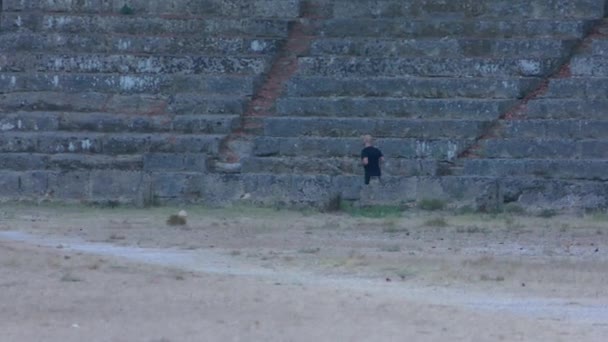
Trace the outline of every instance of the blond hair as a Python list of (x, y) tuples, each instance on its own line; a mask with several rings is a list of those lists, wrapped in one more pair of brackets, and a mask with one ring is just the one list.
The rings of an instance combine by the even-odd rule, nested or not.
[(363, 142), (366, 144), (372, 144), (373, 142), (373, 137), (371, 135), (367, 134), (362, 136)]

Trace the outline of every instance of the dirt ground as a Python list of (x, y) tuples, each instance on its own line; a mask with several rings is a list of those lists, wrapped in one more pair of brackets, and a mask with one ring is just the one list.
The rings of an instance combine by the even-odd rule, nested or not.
[(184, 208), (189, 214), (186, 226), (167, 226), (166, 218), (183, 208), (107, 209), (76, 206), (1, 204), (0, 211), (0, 340), (10, 342), (128, 341), (159, 342), (202, 341), (607, 341), (608, 331), (608, 215), (600, 213), (574, 216), (533, 217), (516, 214), (483, 215), (443, 212), (407, 211), (378, 218), (342, 213), (327, 214), (242, 207), (228, 209)]

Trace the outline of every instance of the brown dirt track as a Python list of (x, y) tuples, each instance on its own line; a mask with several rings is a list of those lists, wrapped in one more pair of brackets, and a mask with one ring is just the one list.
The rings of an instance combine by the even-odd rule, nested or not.
[(405, 211), (402, 215), (375, 219), (343, 214), (325, 214), (242, 207), (227, 209), (186, 208), (189, 214), (187, 226), (166, 226), (165, 221), (177, 208), (137, 209), (101, 209), (73, 206), (3, 204), (0, 208), (0, 329), (3, 341), (172, 341), (606, 341), (608, 332), (608, 216), (597, 214), (544, 218), (511, 214), (489, 215), (457, 215), (446, 212)]

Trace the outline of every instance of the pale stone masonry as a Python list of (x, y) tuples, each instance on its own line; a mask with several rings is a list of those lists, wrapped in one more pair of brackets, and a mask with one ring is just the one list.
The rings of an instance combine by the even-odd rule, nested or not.
[[(512, 202), (528, 208), (587, 209), (608, 207), (608, 185), (603, 171), (608, 160), (608, 105), (608, 30), (604, 22), (606, 0), (251, 0), (159, 1), (149, 0), (2, 0), (0, 19), (0, 200), (46, 200), (145, 205), (178, 202), (225, 204), (241, 201), (278, 205), (323, 207), (337, 198), (368, 204), (378, 203), (400, 205), (437, 197), (455, 206), (471, 206), (490, 211)], [(361, 168), (358, 162), (361, 134), (373, 134), (386, 156), (385, 183), (368, 196), (361, 192)]]

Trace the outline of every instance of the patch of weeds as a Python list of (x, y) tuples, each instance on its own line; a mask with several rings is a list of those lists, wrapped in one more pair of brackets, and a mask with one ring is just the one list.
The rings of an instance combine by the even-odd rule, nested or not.
[(320, 248), (316, 247), (317, 248), (302, 248), (298, 250), (298, 253), (305, 254), (315, 254), (320, 252)]
[(230, 252), (230, 255), (233, 256), (237, 256), (241, 255), (241, 251), (237, 250), (234, 250)]
[(445, 218), (441, 217), (438, 218), (430, 219), (424, 222), (424, 226), (431, 227), (444, 227), (448, 226), (448, 224)]
[(523, 214), (525, 213), (525, 209), (517, 203), (511, 202), (512, 203), (507, 203), (504, 207), (504, 211), (505, 213), (516, 214)]
[(407, 228), (401, 227), (394, 225), (386, 225), (388, 226), (384, 226), (382, 230), (383, 233), (409, 233), (409, 231)]
[(505, 216), (505, 227), (509, 229), (520, 229), (525, 228), (525, 225), (521, 223), (512, 217), (511, 216), (507, 216), (506, 218)]
[(170, 215), (166, 222), (168, 224), (166, 225), (175, 226), (182, 226), (187, 224), (187, 218), (176, 214), (173, 215)]
[(134, 10), (128, 4), (124, 4), (124, 5), (120, 10), (120, 14), (125, 15), (132, 15), (134, 14)]
[(109, 240), (111, 241), (124, 240), (126, 239), (126, 237), (122, 235), (112, 234), (109, 236)]
[(397, 217), (401, 217), (403, 209), (398, 206), (382, 206), (380, 205), (376, 206), (372, 206), (358, 207), (351, 204), (349, 206), (345, 203), (343, 206), (343, 211), (350, 215), (355, 217), (378, 218)]
[(99, 267), (101, 267), (99, 263), (94, 263), (86, 267), (90, 270), (97, 270), (101, 268)]
[(604, 212), (593, 212), (591, 215), (591, 219), (592, 221), (601, 222), (607, 222), (608, 220), (608, 213)]
[(565, 232), (570, 228), (571, 228), (569, 224), (565, 223), (564, 223), (560, 225), (560, 232), (564, 233)]
[(443, 201), (439, 199), (423, 199), (417, 205), (419, 209), (423, 210), (432, 211), (436, 211), (445, 209), (446, 205), (447, 204)]
[(556, 210), (550, 209), (544, 209), (536, 215), (539, 217), (544, 218), (551, 218), (559, 214), (558, 213)]
[(384, 252), (399, 252), (401, 251), (401, 247), (398, 245), (386, 245), (380, 247), (380, 250)]
[(59, 279), (63, 282), (81, 282), (84, 280), (70, 273), (66, 273)]
[(480, 276), (480, 280), (483, 281), (491, 281), (498, 282), (502, 282), (506, 279), (502, 276), (498, 276), (494, 277), (486, 275), (487, 274), (483, 274)]
[(400, 269), (395, 272), (395, 274), (403, 280), (409, 279), (414, 277), (416, 273), (412, 270), (408, 269)]
[(472, 225), (470, 226), (462, 227), (458, 227), (456, 230), (457, 233), (476, 234), (474, 233), (488, 233), (488, 229), (484, 227), (480, 227), (476, 225)]

